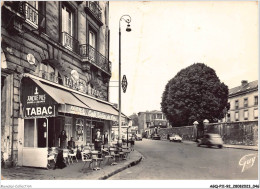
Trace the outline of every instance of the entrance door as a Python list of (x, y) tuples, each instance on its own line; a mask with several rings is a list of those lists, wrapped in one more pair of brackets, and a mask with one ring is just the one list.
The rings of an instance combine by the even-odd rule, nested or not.
[(46, 140), (47, 132), (46, 127), (47, 129), (47, 123), (45, 118), (39, 118), (38, 120), (37, 118), (38, 134), (38, 146), (39, 148), (44, 147), (46, 147)]
[(99, 128), (101, 136), (103, 135), (103, 133), (104, 123), (102, 122), (93, 122), (91, 123), (95, 126), (94, 127), (92, 130), (92, 143), (94, 143), (96, 138), (96, 133)]

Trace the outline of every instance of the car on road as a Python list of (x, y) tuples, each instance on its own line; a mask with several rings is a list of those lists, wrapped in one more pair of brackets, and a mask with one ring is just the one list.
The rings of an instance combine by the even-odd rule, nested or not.
[(172, 142), (182, 142), (182, 137), (181, 137), (177, 134), (173, 134), (169, 137), (169, 141)]
[(157, 134), (153, 134), (152, 137), (153, 140), (160, 140), (160, 136)]
[(136, 134), (136, 141), (142, 141), (142, 135), (140, 134)]
[(199, 139), (198, 144), (198, 146), (205, 145), (209, 147), (216, 146), (219, 148), (222, 148), (223, 146), (223, 141), (220, 135), (218, 134), (211, 133), (207, 133), (203, 135), (203, 138)]

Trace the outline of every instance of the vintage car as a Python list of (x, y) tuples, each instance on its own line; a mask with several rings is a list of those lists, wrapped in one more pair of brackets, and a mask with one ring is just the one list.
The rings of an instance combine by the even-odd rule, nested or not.
[(172, 142), (182, 142), (182, 138), (177, 134), (173, 134), (169, 137), (169, 141)]
[(160, 136), (157, 134), (153, 134), (151, 138), (154, 140), (160, 140)]
[(219, 148), (222, 148), (223, 146), (223, 141), (220, 135), (219, 134), (207, 133), (203, 135), (203, 138), (199, 139), (198, 142), (198, 146), (205, 145), (209, 147), (216, 146)]

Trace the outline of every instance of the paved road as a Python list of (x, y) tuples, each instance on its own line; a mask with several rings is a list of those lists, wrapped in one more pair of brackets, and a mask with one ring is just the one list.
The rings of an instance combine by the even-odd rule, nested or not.
[(257, 151), (246, 150), (226, 148), (220, 149), (216, 148), (198, 147), (194, 144), (190, 143), (171, 143), (167, 141), (158, 141), (143, 139), (145, 140), (136, 142), (135, 149), (144, 155), (144, 160), (139, 164), (115, 175), (109, 178), (109, 180), (144, 180), (148, 179), (161, 180), (175, 179), (182, 180), (190, 179), (195, 180), (245, 180), (258, 179), (258, 157), (256, 157), (251, 168), (245, 169), (242, 173), (242, 166), (239, 165), (239, 161), (243, 156), (251, 154), (257, 154)]

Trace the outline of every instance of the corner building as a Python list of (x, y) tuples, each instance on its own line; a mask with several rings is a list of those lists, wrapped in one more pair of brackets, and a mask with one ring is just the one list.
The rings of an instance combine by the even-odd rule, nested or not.
[[(59, 135), (62, 130), (66, 131), (68, 141), (73, 136), (78, 147), (93, 143), (96, 130), (100, 128), (101, 134), (105, 131), (111, 132), (112, 122), (118, 121), (118, 112), (109, 101), (109, 83), (111, 76), (111, 63), (109, 59), (109, 45), (110, 41), (109, 28), (109, 2), (79, 1), (30, 1), (26, 2), (20, 1), (12, 2), (5, 1), (2, 6), (1, 45), (1, 118), (1, 154), (6, 166), (13, 165), (43, 167), (47, 166), (48, 147), (59, 147)], [(128, 118), (122, 114), (122, 122), (126, 122)]]

